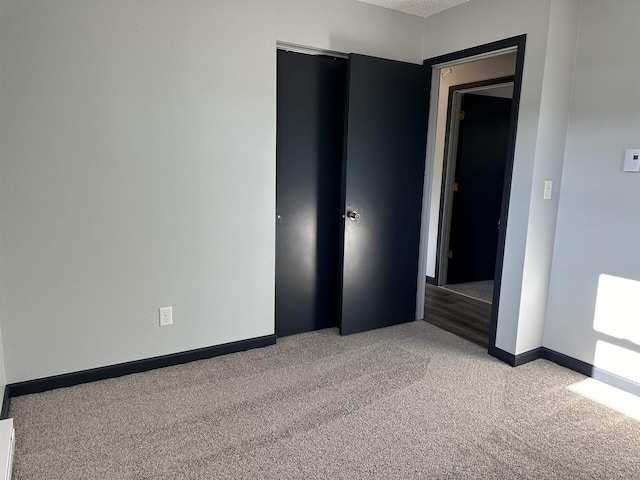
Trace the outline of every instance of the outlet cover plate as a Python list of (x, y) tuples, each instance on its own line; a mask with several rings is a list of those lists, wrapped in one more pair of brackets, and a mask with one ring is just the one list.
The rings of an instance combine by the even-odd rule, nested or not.
[(625, 153), (624, 172), (640, 172), (640, 149), (627, 149)]
[(172, 320), (172, 307), (163, 307), (159, 309), (159, 324), (161, 327), (166, 326), (172, 325), (173, 321)]

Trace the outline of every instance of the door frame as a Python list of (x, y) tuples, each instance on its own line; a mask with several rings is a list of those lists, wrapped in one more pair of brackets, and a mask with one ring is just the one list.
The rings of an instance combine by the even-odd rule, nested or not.
[(526, 42), (527, 34), (513, 37), (439, 56), (425, 60), (423, 64), (432, 69), (431, 99), (428, 125), (431, 129), (428, 133), (427, 154), (425, 177), (425, 192), (423, 198), (423, 207), (418, 276), (418, 289), (416, 293), (416, 319), (424, 318), (426, 278), (426, 245), (428, 233), (428, 214), (430, 207), (429, 187), (432, 183), (435, 148), (435, 138), (437, 110), (437, 97), (439, 90), (440, 70), (455, 65), (516, 51), (516, 63), (507, 155), (500, 219), (501, 227), (498, 238), (497, 256), (494, 280), (494, 288), (488, 342), (488, 354), (500, 358), (500, 350), (495, 346), (498, 323), (498, 315), (506, 236), (508, 228), (508, 214), (515, 154), (517, 127), (523, 76)]
[(461, 109), (462, 95), (492, 89), (499, 86), (513, 86), (515, 76), (507, 76), (464, 84), (453, 85), (449, 88), (446, 129), (443, 160), (442, 183), (440, 202), (436, 256), (435, 279), (438, 286), (444, 285), (447, 279), (448, 265), (446, 254), (449, 245), (451, 224), (453, 218), (452, 211), (453, 199), (452, 190), (446, 187), (452, 184), (457, 163), (459, 126), (460, 122), (456, 120)]

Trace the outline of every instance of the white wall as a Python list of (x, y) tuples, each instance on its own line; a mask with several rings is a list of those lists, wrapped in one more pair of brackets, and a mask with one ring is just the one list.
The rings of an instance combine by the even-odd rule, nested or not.
[[(539, 123), (536, 144), (536, 157), (533, 173), (525, 256), (516, 350), (517, 354), (536, 349), (542, 345), (551, 270), (551, 260), (553, 255), (555, 231), (558, 211), (558, 204), (566, 142), (566, 135), (570, 109), (581, 6), (581, 0), (554, 0), (551, 7), (545, 69), (542, 90)], [(555, 193), (551, 200), (543, 200), (544, 183), (547, 178), (554, 182)]]
[[(0, 23), (0, 310), (8, 382), (15, 382), (272, 334), (274, 330), (275, 172), (275, 40), (417, 62), (422, 60), (423, 19), (350, 0), (333, 1), (197, 0), (180, 1), (124, 0), (49, 1), (2, 0)], [(174, 326), (159, 329), (157, 307), (174, 306)]]
[[(274, 15), (259, 2), (49, 1), (9, 1), (0, 26), (0, 76), (1, 214), (0, 290), (7, 376), (13, 382), (213, 345), (273, 333), (273, 247), (275, 102)], [(174, 327), (158, 328), (158, 306), (174, 307)]]
[[(1, 331), (2, 329), (0, 325), (0, 390), (3, 394), (6, 384), (6, 373), (4, 355), (4, 343)], [(0, 23), (2, 22), (2, 18), (5, 13), (4, 5), (0, 1)], [(0, 324), (1, 324), (1, 319), (3, 318), (2, 311), (3, 313), (2, 298), (0, 294)], [(1, 158), (2, 146), (0, 143), (0, 166), (1, 164)], [(0, 241), (0, 258), (2, 255), (2, 244)], [(3, 70), (3, 66), (0, 63), (0, 75)], [(0, 214), (1, 214), (3, 207), (1, 202), (0, 205)], [(2, 97), (1, 90), (0, 92), (0, 102)], [(0, 271), (0, 280), (3, 274)], [(0, 223), (0, 236), (2, 232)], [(0, 111), (0, 113), (0, 123), (2, 116)]]
[(640, 174), (622, 173), (624, 148), (640, 148), (640, 88), (640, 48), (628, 33), (637, 30), (637, 20), (640, 16), (640, 3), (635, 0), (619, 0), (612, 2), (585, 0), (583, 8), (562, 184), (546, 325), (544, 332), (544, 346), (584, 361), (640, 384), (640, 319), (638, 315), (638, 299), (640, 295), (640, 258), (637, 251), (640, 240), (640, 224), (638, 210), (640, 203)]
[(352, 0), (276, 0), (278, 4), (277, 36), (280, 41), (346, 53), (357, 53), (415, 63), (423, 63), (423, 44), (424, 26), (422, 18)]
[[(526, 32), (528, 36), (497, 338), (498, 347), (517, 354), (542, 344), (548, 347), (631, 379), (631, 374), (603, 353), (624, 346), (619, 358), (633, 358), (638, 332), (628, 313), (606, 315), (621, 291), (638, 293), (637, 214), (639, 176), (621, 173), (623, 149), (639, 146), (640, 116), (629, 106), (638, 105), (639, 52), (626, 33), (634, 31), (640, 8), (636, 0), (584, 1), (568, 136), (564, 134), (578, 0), (475, 0), (423, 20), (354, 1), (290, 0), (183, 1), (0, 0), (0, 312), (7, 381), (14, 382), (255, 337), (273, 333), (275, 173), (275, 40), (414, 62)], [(559, 203), (540, 200), (543, 179), (563, 180)], [(174, 305), (174, 327), (157, 328), (157, 307)]]
[(0, 331), (0, 393), (4, 394), (5, 387), (7, 383), (6, 377), (6, 373), (4, 355), (4, 341), (2, 335), (1, 328)]
[[(471, 0), (471, 1), (426, 19), (425, 54), (427, 58), (522, 34), (527, 34), (526, 52), (507, 231), (496, 343), (497, 347), (514, 354), (523, 353), (532, 343), (541, 346), (542, 340), (540, 332), (544, 323), (544, 309), (531, 311), (521, 310), (523, 291), (528, 305), (535, 300), (544, 306), (547, 299), (545, 287), (549, 280), (545, 273), (551, 262), (547, 240), (553, 234), (555, 227), (555, 215), (551, 206), (547, 215), (537, 215), (540, 208), (537, 191), (540, 176), (548, 162), (562, 164), (562, 157), (544, 158), (548, 143), (555, 145), (562, 142), (566, 134), (566, 130), (549, 131), (544, 123), (548, 120), (545, 111), (555, 94), (543, 85), (556, 75), (547, 67), (547, 48), (550, 41), (555, 44), (554, 30), (550, 31), (550, 18), (562, 13), (564, 8), (573, 8), (577, 13), (578, 0)], [(525, 269), (528, 248), (543, 253), (535, 260), (545, 266), (539, 270)], [(533, 226), (540, 231), (535, 235), (528, 235)], [(543, 130), (548, 137), (543, 141), (538, 137)], [(567, 71), (571, 71), (572, 65), (566, 65)], [(535, 219), (529, 218), (533, 212)]]
[(434, 160), (431, 175), (430, 204), (427, 247), (427, 275), (435, 278), (436, 270), (437, 249), (440, 206), (440, 199), (442, 192), (442, 176), (443, 172), (449, 91), (451, 86), (514, 75), (516, 58), (515, 53), (511, 53), (451, 67), (451, 71), (443, 79), (441, 75), (438, 101)]

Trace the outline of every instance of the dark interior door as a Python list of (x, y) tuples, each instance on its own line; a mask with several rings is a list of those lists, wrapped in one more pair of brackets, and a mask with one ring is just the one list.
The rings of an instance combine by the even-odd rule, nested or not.
[(491, 97), (464, 93), (462, 101), (464, 119), (460, 121), (458, 147), (454, 181), (458, 184), (458, 190), (454, 192), (449, 247), (453, 256), (448, 260), (447, 275), (447, 283), (451, 284), (494, 279), (496, 256), (507, 151), (511, 106), (511, 99)]
[(430, 82), (430, 69), (423, 66), (351, 54), (349, 63), (348, 106), (345, 149), (344, 234), (342, 305), (340, 331), (344, 335), (415, 320), (415, 307), (425, 156), (427, 117)]
[(282, 336), (330, 327), (338, 325), (339, 305), (338, 289), (340, 273), (341, 211), (340, 203), (342, 159), (344, 140), (344, 102), (346, 79), (346, 59), (277, 51), (277, 91), (276, 270), (275, 313), (276, 335)]

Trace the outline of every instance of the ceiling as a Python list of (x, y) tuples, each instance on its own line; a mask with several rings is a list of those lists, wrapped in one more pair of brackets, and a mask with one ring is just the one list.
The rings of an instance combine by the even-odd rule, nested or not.
[(362, 2), (376, 5), (414, 15), (426, 17), (468, 1), (469, 0), (358, 0)]

